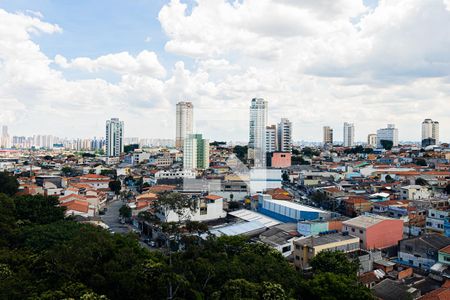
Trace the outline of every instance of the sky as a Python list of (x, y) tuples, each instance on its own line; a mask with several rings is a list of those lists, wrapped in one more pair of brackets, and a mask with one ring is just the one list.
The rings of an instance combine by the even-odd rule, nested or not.
[(211, 140), (244, 141), (248, 140), (249, 101), (256, 96), (269, 101), (269, 124), (276, 124), (283, 116), (293, 121), (293, 140), (322, 141), (322, 126), (328, 125), (334, 128), (335, 140), (342, 140), (343, 122), (354, 122), (356, 140), (365, 141), (368, 135), (392, 122), (398, 127), (400, 140), (420, 141), (421, 123), (427, 117), (440, 122), (442, 141), (450, 141), (450, 0), (170, 0), (0, 0), (0, 125), (8, 125), (10, 135), (50, 134), (62, 137), (85, 137), (104, 136), (105, 120), (116, 116), (125, 122), (125, 137), (175, 138), (175, 104), (179, 101), (191, 101), (194, 105), (195, 129)]

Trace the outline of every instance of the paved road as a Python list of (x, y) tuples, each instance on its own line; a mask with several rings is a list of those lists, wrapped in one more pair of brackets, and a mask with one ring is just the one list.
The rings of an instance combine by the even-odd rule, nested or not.
[[(128, 224), (121, 224), (119, 220), (119, 211), (121, 207), (124, 203), (120, 200), (115, 200), (107, 203), (107, 210), (105, 214), (101, 216), (102, 221), (109, 226), (110, 230), (115, 233), (124, 234), (128, 233), (132, 231), (132, 226)], [(139, 244), (143, 247), (153, 251), (156, 249), (151, 247), (145, 243), (141, 240), (139, 240)]]
[(107, 210), (105, 214), (101, 216), (102, 221), (109, 226), (110, 230), (115, 233), (123, 233), (121, 234), (127, 233), (131, 231), (131, 227), (127, 224), (121, 224), (119, 220), (119, 210), (123, 204), (124, 203), (120, 200), (113, 200), (107, 204)]

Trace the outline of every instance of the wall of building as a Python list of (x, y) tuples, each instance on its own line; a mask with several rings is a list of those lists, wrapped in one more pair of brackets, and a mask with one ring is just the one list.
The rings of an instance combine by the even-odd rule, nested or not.
[(385, 220), (366, 229), (366, 241), (364, 241), (366, 249), (370, 249), (379, 248), (379, 249), (386, 248), (392, 246), (397, 245), (398, 241), (403, 238), (403, 221), (399, 220)]

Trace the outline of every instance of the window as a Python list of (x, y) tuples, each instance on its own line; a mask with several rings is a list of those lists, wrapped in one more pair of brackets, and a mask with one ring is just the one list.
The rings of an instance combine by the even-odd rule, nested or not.
[(363, 234), (363, 230), (359, 230), (359, 233), (362, 234)]
[(299, 256), (295, 256), (295, 260), (300, 260), (300, 257)]
[(405, 245), (405, 250), (408, 251), (413, 251), (413, 248), (409, 245)]
[(354, 228), (350, 229), (353, 231), (351, 232), (355, 232), (355, 229)]
[(295, 249), (299, 250), (300, 248), (300, 246), (299, 245), (295, 245)]
[(290, 246), (286, 246), (282, 248), (282, 253), (284, 253), (290, 251), (291, 251), (291, 246), (289, 245)]
[(444, 261), (450, 262), (450, 257), (446, 256), (444, 256)]

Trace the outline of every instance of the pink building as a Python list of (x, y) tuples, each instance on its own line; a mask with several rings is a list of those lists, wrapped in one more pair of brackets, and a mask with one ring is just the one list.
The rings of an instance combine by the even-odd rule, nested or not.
[(272, 153), (271, 162), (271, 167), (276, 168), (286, 168), (291, 166), (291, 153), (287, 152), (274, 152)]
[(381, 249), (397, 245), (398, 241), (403, 238), (403, 221), (398, 219), (389, 218), (372, 214), (370, 215), (364, 215), (343, 222), (342, 231), (345, 231), (352, 235), (360, 238), (360, 247), (366, 250), (377, 249)]

